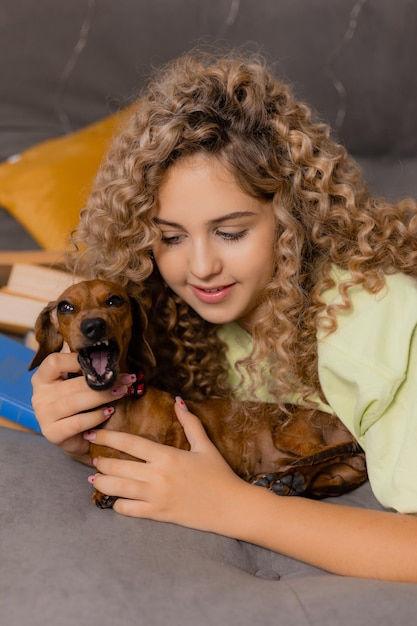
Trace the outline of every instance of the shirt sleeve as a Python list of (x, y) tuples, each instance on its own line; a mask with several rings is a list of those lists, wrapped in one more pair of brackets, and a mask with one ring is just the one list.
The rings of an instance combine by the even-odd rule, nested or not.
[[(320, 330), (318, 338), (319, 375), (323, 391), (330, 406), (358, 440), (366, 452), (369, 479), (375, 495), (384, 507), (407, 513), (417, 513), (417, 282), (413, 279), (400, 274), (387, 277), (385, 289), (377, 295), (370, 294), (361, 287), (351, 289), (352, 307), (348, 312), (337, 314), (338, 329), (328, 336)], [(326, 303), (337, 302), (340, 298), (336, 287), (325, 294)]]

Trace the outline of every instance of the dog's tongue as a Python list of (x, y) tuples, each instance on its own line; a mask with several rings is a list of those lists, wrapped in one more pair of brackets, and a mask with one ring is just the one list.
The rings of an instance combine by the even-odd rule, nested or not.
[(90, 355), (92, 367), (99, 376), (103, 376), (106, 370), (108, 363), (108, 355), (107, 351), (98, 350), (96, 351), (92, 351)]

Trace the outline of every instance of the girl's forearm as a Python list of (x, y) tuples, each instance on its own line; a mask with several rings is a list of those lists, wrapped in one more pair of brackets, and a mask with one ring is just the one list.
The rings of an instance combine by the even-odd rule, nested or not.
[(96, 465), (98, 473), (94, 484), (97, 489), (109, 495), (119, 495), (114, 508), (118, 513), (174, 523), (231, 537), (258, 545), (340, 575), (417, 583), (417, 517), (386, 512), (361, 509), (298, 497), (280, 497), (263, 488), (249, 484), (232, 472), (205, 434), (198, 419), (176, 405), (176, 411), (190, 442), (191, 451), (179, 450), (130, 434), (100, 429), (88, 435), (88, 440), (121, 451), (148, 462), (135, 463), (99, 457)]
[(218, 532), (247, 541), (311, 564), (336, 574), (396, 581), (417, 582), (417, 518), (413, 516), (354, 508), (296, 497), (279, 497), (259, 487), (244, 485), (229, 513), (219, 520), (224, 529)]

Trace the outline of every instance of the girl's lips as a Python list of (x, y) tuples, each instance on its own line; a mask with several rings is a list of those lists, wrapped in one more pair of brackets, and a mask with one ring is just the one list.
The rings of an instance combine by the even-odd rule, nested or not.
[(203, 288), (190, 284), (190, 288), (199, 300), (205, 303), (212, 304), (220, 302), (226, 298), (234, 287), (235, 283), (219, 287)]

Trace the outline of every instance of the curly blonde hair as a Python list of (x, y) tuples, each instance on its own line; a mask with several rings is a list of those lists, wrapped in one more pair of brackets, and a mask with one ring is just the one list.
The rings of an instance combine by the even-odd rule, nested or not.
[(276, 217), (275, 273), (256, 312), (253, 328), (254, 351), (242, 364), (254, 382), (260, 361), (268, 358), (271, 374), (270, 390), (281, 408), (290, 393), (299, 392), (304, 399), (320, 390), (317, 371), (317, 327), (323, 311), (322, 292), (333, 285), (330, 270), (333, 264), (350, 270), (351, 278), (340, 286), (344, 304), (328, 308), (326, 321), (329, 332), (336, 328), (335, 313), (350, 306), (349, 287), (361, 284), (373, 294), (383, 287), (385, 274), (400, 272), (417, 276), (417, 204), (409, 198), (395, 205), (370, 196), (357, 165), (342, 146), (332, 139), (328, 125), (314, 119), (310, 107), (296, 100), (289, 86), (275, 79), (262, 59), (231, 54), (224, 56), (190, 54), (165, 66), (145, 90), (128, 122), (116, 137), (95, 181), (95, 186), (73, 238), (74, 246), (71, 265), (79, 272), (137, 286), (149, 315), (149, 338), (159, 366), (158, 385), (177, 393), (195, 397), (230, 394), (224, 346), (217, 336), (216, 327), (203, 320), (168, 288), (152, 261), (150, 250), (161, 235), (150, 217), (158, 203), (158, 192), (172, 164), (198, 153), (217, 159), (230, 170), (243, 191), (254, 197), (272, 202)]

